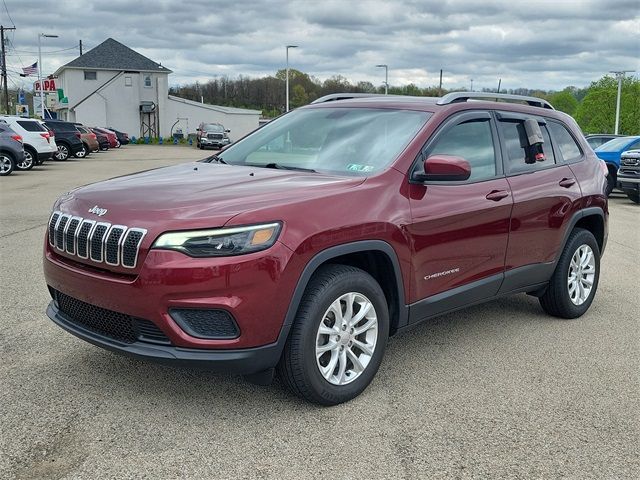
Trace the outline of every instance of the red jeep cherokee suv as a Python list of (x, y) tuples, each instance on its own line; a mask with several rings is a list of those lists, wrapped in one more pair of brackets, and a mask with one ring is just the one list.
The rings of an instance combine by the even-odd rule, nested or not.
[(438, 99), (385, 96), (331, 95), (274, 120), (223, 151), (204, 160), (108, 180), (73, 190), (57, 199), (53, 209), (44, 246), (44, 272), (53, 300), (46, 311), (53, 321), (71, 333), (98, 346), (137, 357), (239, 373), (258, 383), (269, 383), (276, 369), (294, 393), (325, 406), (350, 400), (366, 388), (380, 366), (388, 337), (428, 318), (505, 295), (526, 292), (539, 298), (543, 311), (561, 318), (577, 318), (589, 308), (598, 286), (600, 260), (607, 238), (606, 172), (572, 119), (537, 98), (457, 92)]

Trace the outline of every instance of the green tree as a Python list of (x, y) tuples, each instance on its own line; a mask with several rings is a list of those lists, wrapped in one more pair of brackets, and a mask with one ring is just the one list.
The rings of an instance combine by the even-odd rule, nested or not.
[(290, 100), (290, 104), (292, 108), (296, 108), (305, 105), (309, 103), (309, 96), (302, 85), (297, 84), (293, 86), (292, 92), (292, 96)]
[[(617, 80), (610, 76), (606, 76), (592, 83), (588, 89), (587, 93), (577, 109), (575, 116), (577, 122), (585, 133), (613, 133), (615, 128), (615, 117), (617, 90)], [(628, 77), (623, 79), (621, 97), (620, 122), (619, 133), (629, 135), (640, 134), (640, 80)]]
[(578, 101), (571, 92), (567, 89), (559, 92), (552, 93), (547, 97), (550, 102), (556, 109), (561, 111), (570, 115), (574, 115), (578, 106)]

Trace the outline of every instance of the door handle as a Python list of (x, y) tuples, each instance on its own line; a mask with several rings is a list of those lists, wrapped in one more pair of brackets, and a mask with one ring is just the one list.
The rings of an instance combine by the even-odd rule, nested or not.
[(488, 200), (499, 201), (504, 198), (508, 197), (509, 195), (508, 191), (502, 190), (494, 190), (489, 193), (485, 196)]
[(565, 188), (568, 188), (572, 186), (576, 183), (576, 180), (571, 178), (563, 178), (559, 183), (559, 185)]

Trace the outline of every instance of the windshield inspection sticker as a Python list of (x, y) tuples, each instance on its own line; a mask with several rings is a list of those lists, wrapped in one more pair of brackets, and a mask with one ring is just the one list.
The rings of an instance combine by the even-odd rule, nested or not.
[(347, 170), (349, 171), (366, 172), (370, 172), (374, 170), (374, 166), (355, 164), (348, 164), (347, 166)]

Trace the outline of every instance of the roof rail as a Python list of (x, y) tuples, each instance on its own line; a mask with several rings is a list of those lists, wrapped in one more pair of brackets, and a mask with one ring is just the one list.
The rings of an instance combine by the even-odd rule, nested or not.
[(525, 102), (529, 105), (554, 110), (554, 107), (547, 101), (543, 99), (535, 97), (518, 95), (484, 92), (451, 92), (440, 98), (436, 103), (439, 105), (445, 105), (455, 103), (465, 102), (471, 99), (502, 100), (514, 102)]
[(346, 100), (350, 99), (359, 98), (386, 96), (383, 94), (360, 93), (334, 93), (319, 98), (310, 103), (314, 104), (323, 103), (333, 101)]

